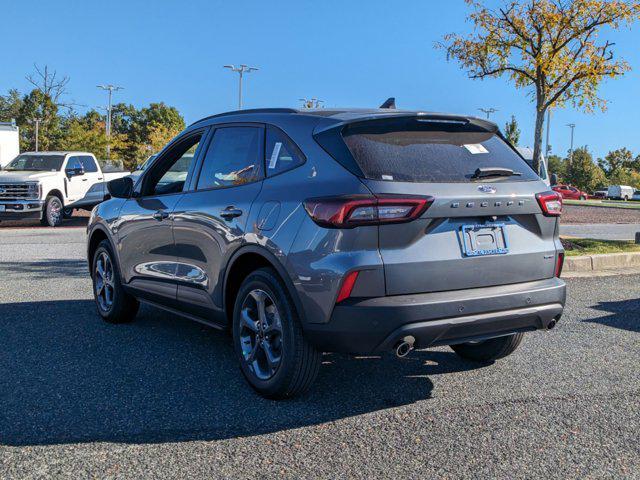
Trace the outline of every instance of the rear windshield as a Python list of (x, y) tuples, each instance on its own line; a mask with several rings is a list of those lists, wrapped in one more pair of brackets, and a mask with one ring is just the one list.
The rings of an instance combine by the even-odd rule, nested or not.
[(478, 168), (506, 168), (514, 171), (515, 175), (507, 177), (490, 177), (491, 181), (501, 180), (514, 181), (529, 181), (540, 179), (527, 163), (504, 141), (496, 133), (487, 132), (477, 127), (460, 123), (422, 122), (418, 120), (380, 124), (366, 124), (358, 126), (347, 127), (343, 132), (343, 138), (352, 155), (367, 179), (409, 182), (456, 182), (487, 181), (487, 178), (474, 179), (474, 174)]

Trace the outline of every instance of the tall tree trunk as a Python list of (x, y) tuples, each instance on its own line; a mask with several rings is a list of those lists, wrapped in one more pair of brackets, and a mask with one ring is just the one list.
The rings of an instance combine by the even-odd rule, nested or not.
[(539, 173), (540, 172), (540, 168), (542, 149), (542, 139), (543, 135), (544, 119), (546, 111), (543, 107), (538, 107), (536, 110), (536, 115), (534, 139), (533, 166), (534, 170)]

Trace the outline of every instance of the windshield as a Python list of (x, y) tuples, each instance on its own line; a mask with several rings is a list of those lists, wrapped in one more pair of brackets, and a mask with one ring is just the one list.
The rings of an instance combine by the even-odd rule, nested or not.
[(347, 127), (343, 132), (344, 141), (367, 179), (412, 182), (468, 182), (474, 181), (476, 169), (504, 169), (512, 171), (509, 181), (531, 181), (539, 178), (521, 157), (496, 134), (469, 126), (449, 123), (430, 123), (410, 120), (403, 122), (376, 123), (372, 122), (357, 126)]
[(5, 170), (12, 171), (58, 171), (61, 169), (64, 159), (64, 155), (48, 155), (28, 154), (24, 154), (18, 156), (5, 167)]

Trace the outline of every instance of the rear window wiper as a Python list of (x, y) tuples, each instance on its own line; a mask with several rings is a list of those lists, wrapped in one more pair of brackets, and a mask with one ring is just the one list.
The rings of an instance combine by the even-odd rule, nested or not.
[(518, 176), (522, 175), (522, 173), (513, 171), (512, 169), (499, 167), (488, 167), (484, 168), (477, 168), (471, 178), (501, 177)]

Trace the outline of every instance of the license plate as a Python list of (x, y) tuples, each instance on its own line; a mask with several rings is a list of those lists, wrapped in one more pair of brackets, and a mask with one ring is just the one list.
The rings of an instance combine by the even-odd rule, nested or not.
[(5, 205), (0, 205), (0, 212), (4, 212), (5, 210)]
[(463, 253), (468, 257), (504, 254), (508, 253), (508, 242), (504, 224), (486, 224), (482, 225), (464, 225), (461, 227), (463, 240)]

